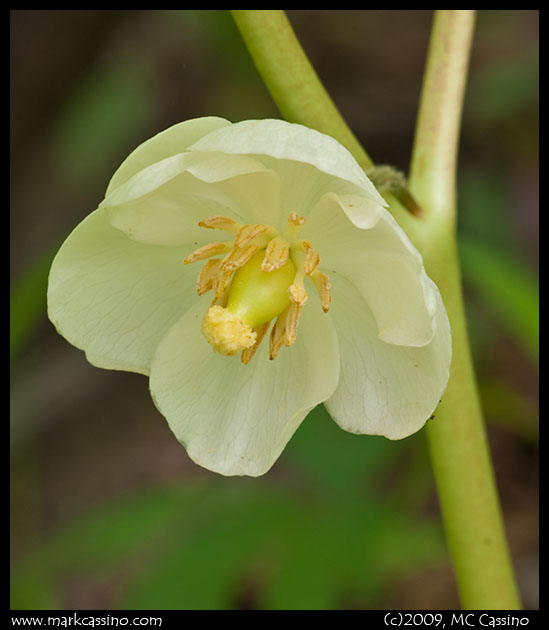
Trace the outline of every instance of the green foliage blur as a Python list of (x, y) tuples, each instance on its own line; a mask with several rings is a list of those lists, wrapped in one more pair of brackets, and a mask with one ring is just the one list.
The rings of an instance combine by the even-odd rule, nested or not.
[[(216, 115), (233, 120), (279, 116), (256, 72), (227, 11), (12, 11), (12, 176), (10, 334), (12, 409), (12, 609), (282, 609), (455, 608), (459, 607), (447, 556), (423, 434), (398, 442), (341, 432), (321, 405), (309, 415), (272, 471), (260, 479), (222, 478), (192, 465), (148, 399), (146, 381), (141, 376), (100, 371), (86, 364), (85, 357), (56, 334), (44, 313), (47, 276), (55, 251), (72, 228), (99, 204), (111, 173), (137, 144), (169, 125), (195, 116)], [(465, 105), (459, 175), (459, 242), (472, 345), (513, 554), (526, 607), (537, 607), (536, 572), (537, 542), (536, 509), (538, 322), (537, 229), (538, 39), (536, 11), (480, 11)], [(431, 19), (430, 11), (308, 11), (288, 11), (299, 38), (335, 101), (374, 159), (407, 169)], [(398, 48), (387, 34), (398, 33)]]

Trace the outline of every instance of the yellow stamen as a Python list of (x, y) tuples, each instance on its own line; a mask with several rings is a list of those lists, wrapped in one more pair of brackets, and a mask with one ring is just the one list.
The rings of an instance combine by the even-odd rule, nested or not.
[(254, 330), (256, 334), (256, 340), (253, 346), (244, 349), (241, 354), (241, 361), (244, 365), (248, 364), (255, 354), (258, 348), (266, 334), (269, 328), (271, 322), (270, 321), (263, 324)]
[(221, 262), (221, 259), (211, 259), (200, 271), (197, 281), (197, 289), (198, 295), (202, 295), (214, 287)]
[(223, 261), (220, 268), (224, 271), (232, 271), (237, 269), (245, 264), (261, 249), (257, 244), (252, 244), (245, 247), (239, 247), (235, 246), (229, 253)]
[(184, 261), (188, 264), (220, 254), (225, 254), (224, 258), (214, 258), (208, 261), (197, 277), (197, 291), (200, 296), (213, 288), (215, 296), (202, 322), (202, 333), (217, 352), (230, 357), (240, 352), (242, 364), (249, 364), (274, 319), (270, 337), (269, 357), (274, 360), (283, 346), (291, 346), (296, 340), (300, 314), (308, 298), (304, 283), (306, 275), (311, 278), (319, 294), (323, 310), (327, 313), (330, 303), (330, 279), (318, 270), (320, 257), (310, 241), (296, 239), (306, 219), (291, 211), (283, 234), (266, 224), (241, 225), (232, 219), (222, 215), (211, 216), (199, 222), (199, 226), (211, 229), (219, 229), (236, 234), (235, 241), (209, 243), (190, 253)]
[(285, 338), (285, 321), (286, 311), (284, 313), (278, 316), (272, 329), (270, 337), (269, 357), (271, 360), (275, 359), (284, 344)]
[(287, 310), (285, 326), (285, 346), (288, 347), (292, 345), (295, 341), (297, 336), (297, 331), (299, 320), (303, 306), (295, 303), (291, 303)]
[(300, 230), (306, 222), (305, 217), (299, 216), (295, 212), (291, 212), (288, 217), (286, 230), (285, 234), (286, 238), (290, 241), (294, 241), (297, 237)]
[(297, 281), (289, 287), (290, 299), (296, 304), (302, 306), (307, 302), (308, 296), (305, 289), (302, 281), (300, 282)]
[(217, 276), (214, 286), (216, 298), (221, 298), (225, 292), (231, 281), (234, 270), (224, 271), (220, 269)]
[(304, 264), (304, 268), (306, 275), (311, 276), (317, 268), (320, 262), (320, 257), (313, 246), (310, 241), (304, 240), (303, 244), (306, 254), (306, 259)]
[(214, 215), (202, 220), (198, 223), (198, 226), (211, 229), (218, 229), (226, 231), (237, 234), (241, 230), (243, 226), (232, 219), (228, 217), (221, 215)]
[(227, 252), (231, 248), (231, 243), (214, 242), (203, 246), (194, 251), (184, 259), (184, 264), (190, 264), (200, 260), (204, 260), (218, 254)]
[(241, 248), (248, 244), (254, 239), (259, 236), (264, 234), (270, 230), (272, 231), (272, 229), (269, 225), (259, 224), (257, 225), (246, 225), (242, 227), (237, 236), (235, 241), (235, 245)]
[(291, 224), (300, 227), (304, 225), (306, 221), (305, 217), (298, 215), (295, 211), (291, 211), (288, 217), (288, 224)]
[(296, 267), (296, 272), (293, 283), (289, 288), (290, 298), (293, 302), (301, 306), (305, 304), (308, 298), (304, 285), (305, 268), (306, 258), (302, 252), (293, 250), (295, 251), (292, 252)]
[(270, 348), (269, 355), (271, 360), (275, 359), (283, 345), (289, 347), (295, 342), (297, 335), (297, 330), (302, 307), (290, 301), (290, 305), (279, 315), (271, 332), (270, 341)]
[(331, 283), (329, 277), (321, 272), (317, 271), (310, 276), (319, 294), (323, 311), (327, 313), (329, 309), (331, 301), (330, 288)]
[(265, 251), (265, 255), (261, 267), (262, 271), (269, 272), (277, 269), (285, 264), (289, 256), (289, 245), (286, 239), (280, 236), (278, 236), (270, 241)]

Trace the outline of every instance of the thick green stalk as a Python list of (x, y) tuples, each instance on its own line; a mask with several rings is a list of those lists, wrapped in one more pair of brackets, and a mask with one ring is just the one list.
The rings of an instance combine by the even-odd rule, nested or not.
[(232, 15), (258, 70), (281, 114), (288, 121), (305, 125), (334, 137), (349, 150), (364, 169), (372, 167), (373, 162), (347, 125), (319, 79), (297, 39), (284, 11), (276, 10), (232, 10)]
[[(472, 609), (512, 609), (520, 607), (508, 553), (472, 365), (464, 313), (455, 232), (455, 178), (458, 132), (474, 17), (473, 11), (439, 11), (436, 15), (423, 90), (413, 155), (410, 190), (425, 210), (421, 221), (407, 213), (391, 195), (386, 195), (394, 215), (422, 253), (429, 273), (439, 286), (451, 321), (453, 337), (453, 358), (450, 382), (434, 421), (430, 423), (427, 432), (449, 545), (463, 606)], [(304, 54), (284, 13), (280, 11), (233, 11), (233, 15), (259, 71), (284, 117), (331, 135), (348, 148), (364, 169), (371, 168), (372, 162), (341, 117)]]
[(425, 224), (418, 241), (428, 272), (440, 288), (450, 319), (453, 341), (453, 356), (450, 381), (434, 421), (428, 424), (427, 432), (434, 472), (450, 551), (463, 607), (471, 609), (514, 609), (519, 607), (519, 600), (511, 566), (472, 364), (464, 311), (455, 230), (456, 215), (455, 182), (458, 139), (463, 97), (474, 19), (474, 11), (446, 10), (436, 12), (432, 33), (416, 131), (409, 183), (412, 193), (426, 211)]

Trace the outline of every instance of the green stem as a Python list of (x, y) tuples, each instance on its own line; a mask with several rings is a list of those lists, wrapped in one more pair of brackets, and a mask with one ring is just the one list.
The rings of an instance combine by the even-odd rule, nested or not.
[(474, 22), (474, 11), (444, 10), (436, 12), (431, 39), (416, 131), (409, 184), (411, 191), (425, 210), (427, 219), (418, 240), (427, 270), (440, 289), (450, 318), (453, 340), (453, 356), (450, 381), (436, 415), (436, 420), (428, 425), (427, 434), (448, 543), (463, 607), (471, 609), (514, 609), (520, 606), (508, 550), (473, 369), (465, 319), (455, 229), (455, 178), (459, 129), (464, 89)]
[[(447, 536), (463, 606), (472, 609), (512, 609), (520, 607), (508, 552), (474, 376), (464, 314), (455, 231), (455, 181), (457, 146), (464, 87), (474, 20), (473, 11), (438, 11), (436, 15), (423, 90), (411, 168), (410, 189), (425, 211), (421, 220), (406, 212), (392, 194), (385, 195), (391, 206), (391, 211), (422, 253), (427, 269), (441, 290), (450, 319), (453, 333), (453, 357), (450, 382), (436, 413), (436, 420), (428, 424), (427, 432)], [(371, 168), (372, 162), (347, 126), (314, 72), (282, 11), (232, 11), (232, 13), (260, 73), (284, 117), (331, 135), (348, 148), (364, 169)]]
[(365, 169), (373, 167), (373, 162), (345, 122), (314, 70), (302, 48), (284, 12), (280, 10), (232, 10), (232, 14), (236, 23), (260, 74), (283, 117), (288, 121), (308, 126), (335, 138), (352, 153), (360, 165)]

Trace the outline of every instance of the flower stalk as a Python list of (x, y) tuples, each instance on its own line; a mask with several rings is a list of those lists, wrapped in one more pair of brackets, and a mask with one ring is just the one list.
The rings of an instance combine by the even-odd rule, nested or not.
[(299, 42), (284, 12), (280, 10), (232, 10), (232, 15), (259, 72), (283, 117), (290, 122), (303, 124), (335, 138), (351, 152), (363, 169), (373, 167), (373, 162), (344, 120), (313, 68)]
[(455, 231), (456, 215), (456, 189), (455, 182), (459, 128), (468, 61), (474, 23), (474, 11), (442, 10), (435, 14), (413, 150), (409, 186), (425, 210), (426, 218), (420, 248), (428, 271), (440, 288), (450, 319), (453, 341), (453, 357), (450, 380), (435, 421), (427, 425), (427, 434), (449, 548), (463, 606), (470, 609), (514, 609), (520, 606), (508, 550), (473, 369), (465, 319)]
[[(451, 322), (453, 338), (453, 357), (450, 382), (434, 421), (426, 428), (447, 538), (462, 604), (466, 609), (516, 609), (520, 605), (508, 551), (473, 369), (465, 320), (455, 230), (455, 178), (458, 137), (464, 89), (474, 22), (474, 11), (445, 10), (436, 12), (422, 94), (411, 167), (410, 190), (424, 211), (420, 219), (407, 212), (390, 192), (384, 195), (391, 205), (391, 211), (422, 254), (428, 271), (440, 288)], [(254, 61), (283, 117), (331, 135), (347, 148), (364, 169), (372, 168), (373, 162), (347, 126), (307, 59), (283, 11), (259, 10), (238, 10), (232, 14)]]

